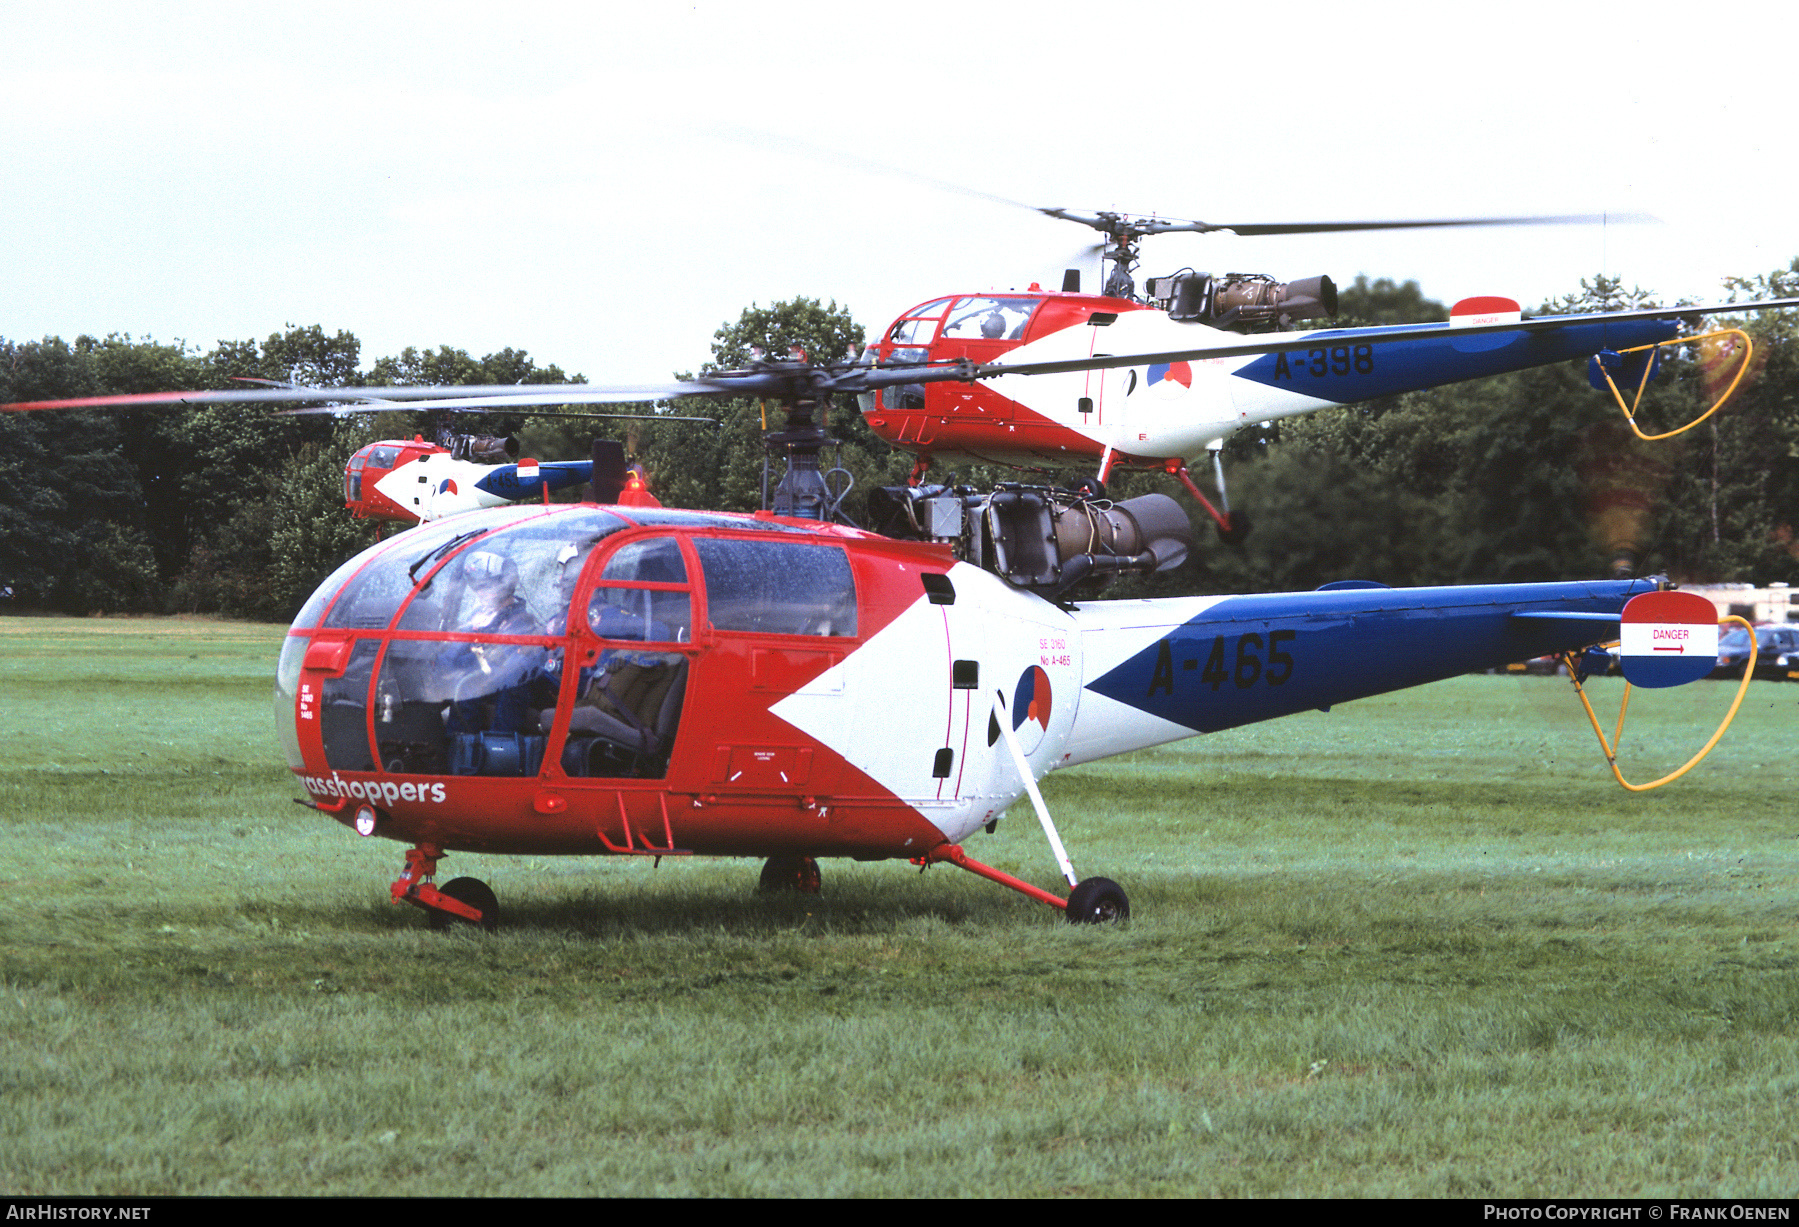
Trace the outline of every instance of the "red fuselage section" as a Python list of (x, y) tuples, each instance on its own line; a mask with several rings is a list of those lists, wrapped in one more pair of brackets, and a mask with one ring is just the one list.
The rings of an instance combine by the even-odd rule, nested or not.
[[(864, 418), (878, 438), (927, 460), (940, 457), (1037, 468), (1065, 465), (1095, 452), (1091, 440), (980, 384), (945, 382), (889, 387), (864, 400)], [(1142, 304), (1096, 295), (1045, 292), (1035, 287), (1027, 291), (939, 298), (903, 313), (870, 348), (877, 362), (994, 362), (1010, 351), (1063, 330), (1088, 324), (1094, 316), (1145, 310)]]
[[(953, 582), (948, 551), (809, 522), (640, 508), (563, 505), (472, 512), (405, 532), (344, 565), (298, 615), (282, 656), (277, 702), (291, 766), (314, 805), (350, 825), (365, 804), (375, 811), (372, 834), (441, 848), (520, 853), (913, 856), (965, 835), (1000, 814), (1019, 789), (1012, 764), (990, 738), (975, 672), (994, 648), (979, 629), (997, 608), (1055, 611), (979, 572)], [(962, 587), (960, 601), (934, 605), (925, 578)], [(1061, 695), (1073, 695), (1078, 661), (1050, 670)]]
[(345, 465), (345, 506), (356, 519), (369, 518), (416, 524), (420, 518), (416, 512), (403, 507), (377, 489), (378, 483), (395, 469), (426, 456), (449, 453), (447, 449), (416, 436), (412, 441), (384, 440), (366, 445), (355, 452)]

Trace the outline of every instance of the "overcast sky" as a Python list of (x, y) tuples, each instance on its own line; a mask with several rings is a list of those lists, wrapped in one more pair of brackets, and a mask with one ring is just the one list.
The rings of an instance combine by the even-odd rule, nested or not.
[(1058, 280), (1090, 234), (993, 199), (1232, 222), (1545, 213), (1649, 213), (1661, 223), (1287, 239), (1172, 236), (1146, 244), (1143, 273), (1180, 269), (1416, 278), (1435, 299), (1505, 293), (1531, 307), (1602, 271), (1663, 295), (1716, 299), (1722, 277), (1783, 269), (1799, 252), (1788, 57), (1799, 10), (1770, 2), (1681, 11), (1573, 1), (1450, 9), (1442, 4), (1047, 4), (915, 1), (882, 5), (636, 1), (616, 17), (533, 3), (45, 3), (11, 0), (0, 80), (0, 337), (121, 333), (202, 346), (314, 323), (361, 338), (364, 365), (407, 346), (457, 346), (478, 356), (509, 345), (605, 383), (656, 382), (706, 361), (713, 331), (748, 305), (808, 295), (845, 304), (871, 332), (928, 297)]

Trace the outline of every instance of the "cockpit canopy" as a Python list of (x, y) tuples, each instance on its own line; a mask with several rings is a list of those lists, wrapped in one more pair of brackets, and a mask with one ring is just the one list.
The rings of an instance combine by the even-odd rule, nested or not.
[[(715, 633), (843, 638), (858, 634), (856, 588), (844, 545), (801, 528), (744, 517), (635, 508), (626, 516), (593, 506), (497, 509), (464, 515), (411, 530), (344, 564), (300, 610), (283, 654), (277, 698), (284, 728), (292, 729), (301, 673), (314, 673), (321, 696), (319, 718), (327, 764), (336, 771), (466, 775), (534, 775), (561, 733), (565, 774), (659, 777), (666, 773), (690, 664)], [(296, 733), (289, 743), (290, 761), (301, 771), (305, 758)]]

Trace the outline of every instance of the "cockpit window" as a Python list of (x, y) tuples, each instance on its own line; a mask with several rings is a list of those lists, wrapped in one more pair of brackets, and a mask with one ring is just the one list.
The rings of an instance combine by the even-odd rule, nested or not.
[(602, 580), (632, 582), (685, 583), (686, 577), (685, 563), (673, 538), (661, 537), (627, 543), (617, 550), (607, 562), (602, 574)]
[(691, 637), (691, 607), (688, 593), (603, 585), (595, 589), (589, 604), (587, 616), (589, 629), (599, 638), (637, 642), (688, 642)]
[(1040, 299), (1027, 298), (990, 297), (967, 297), (956, 300), (951, 308), (942, 334), (945, 339), (974, 340), (1020, 340)]
[(711, 626), (718, 629), (774, 634), (846, 637), (857, 634), (856, 598), (852, 574), (845, 551), (839, 547), (770, 540), (698, 539), (694, 541), (706, 582), (707, 606)]
[(692, 640), (692, 601), (687, 585), (688, 570), (675, 537), (663, 536), (623, 542), (606, 561), (586, 610), (587, 629), (602, 641), (590, 665), (579, 670), (562, 759), (563, 771), (572, 776), (628, 776), (656, 779), (666, 775), (684, 700), (689, 658), (680, 650), (655, 649), (651, 644), (684, 645)]
[[(877, 392), (877, 405), (890, 410), (916, 410), (925, 408), (925, 386), (921, 383), (889, 386)], [(929, 351), (923, 348), (896, 348), (891, 352), (883, 365), (897, 365), (909, 363), (922, 363), (928, 361)]]
[(691, 601), (687, 592), (639, 586), (653, 584), (686, 584), (686, 566), (674, 538), (664, 537), (630, 542), (620, 547), (607, 562), (587, 609), (588, 628), (599, 638), (640, 642), (688, 642), (691, 638)]
[(935, 337), (938, 323), (949, 300), (941, 299), (914, 309), (905, 318), (895, 323), (889, 333), (889, 340), (901, 345), (928, 345)]
[(342, 628), (385, 628), (417, 579), (424, 575), (440, 554), (447, 553), (460, 538), (472, 539), (490, 526), (486, 517), (480, 517), (480, 527), (472, 527), (466, 519), (448, 520), (411, 529), (392, 539), (384, 551), (355, 574), (324, 618), (323, 626)]

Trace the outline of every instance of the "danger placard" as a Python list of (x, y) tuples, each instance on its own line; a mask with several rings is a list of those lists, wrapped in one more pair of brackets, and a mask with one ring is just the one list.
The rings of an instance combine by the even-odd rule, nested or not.
[(1627, 680), (1644, 687), (1665, 687), (1683, 684), (1706, 676), (1716, 665), (1719, 636), (1716, 610), (1710, 601), (1698, 594), (1670, 591), (1641, 594), (1630, 601), (1621, 613), (1620, 665)]

